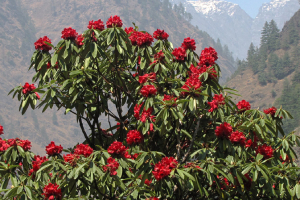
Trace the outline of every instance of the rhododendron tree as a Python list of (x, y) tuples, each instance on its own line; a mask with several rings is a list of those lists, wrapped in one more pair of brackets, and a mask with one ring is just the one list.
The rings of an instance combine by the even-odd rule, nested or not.
[(4, 139), (6, 135), (5, 127), (0, 126), (0, 189), (1, 199), (149, 199), (295, 199), (300, 198), (299, 169), (294, 161), (297, 157), (292, 147), (300, 143), (298, 137), (293, 133), (285, 134), (282, 129), (282, 119), (291, 118), (288, 112), (280, 108), (271, 108), (263, 112), (253, 107), (245, 100), (233, 103), (234, 90), (218, 85), (221, 72), (217, 63), (218, 53), (211, 47), (204, 48), (199, 56), (195, 52), (197, 38), (185, 38), (181, 47), (174, 48), (168, 38), (170, 33), (158, 28), (153, 34), (138, 30), (136, 26), (124, 29), (120, 16), (111, 16), (105, 24), (102, 20), (92, 20), (87, 23), (87, 30), (80, 34), (70, 27), (62, 31), (62, 40), (54, 47), (48, 37), (40, 38), (35, 44), (36, 48), (29, 68), (35, 72), (32, 81), (35, 85), (27, 83), (23, 86), (18, 86), (10, 92), (21, 101), (20, 109), (24, 115), (29, 106), (33, 109), (48, 109), (57, 108), (75, 116), (85, 138), (72, 148), (63, 150), (61, 145), (51, 142), (45, 149), (46, 156), (35, 155), (30, 151), (31, 141), (19, 139)]

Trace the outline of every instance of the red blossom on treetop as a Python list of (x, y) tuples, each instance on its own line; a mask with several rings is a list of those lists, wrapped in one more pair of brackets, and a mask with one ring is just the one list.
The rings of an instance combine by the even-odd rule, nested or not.
[(4, 139), (3, 141), (1, 137), (0, 139), (0, 152), (6, 151), (10, 146), (11, 145), (7, 144), (7, 143)]
[(238, 143), (243, 146), (245, 145), (246, 138), (243, 132), (236, 131), (232, 133), (231, 134), (229, 138), (229, 139), (231, 142), (236, 144), (237, 143)]
[(127, 27), (129, 28), (125, 28), (124, 30), (127, 34), (131, 34), (130, 33), (135, 31), (133, 27)]
[(35, 154), (34, 159), (32, 162), (32, 168), (29, 173), (28, 176), (31, 176), (33, 173), (38, 171), (43, 163), (49, 160), (44, 156), (42, 157), (38, 155), (36, 155)]
[(45, 196), (45, 199), (50, 200), (55, 200), (53, 199), (61, 200), (62, 198), (62, 194), (61, 189), (58, 189), (59, 185), (50, 183), (43, 188), (43, 192), (42, 195)]
[(87, 27), (89, 29), (94, 29), (99, 30), (101, 31), (105, 29), (103, 22), (100, 18), (99, 20), (95, 21), (93, 20), (89, 21), (89, 23)]
[(107, 162), (108, 164), (104, 166), (102, 166), (104, 172), (105, 172), (109, 171), (110, 173), (110, 175), (117, 175), (116, 169), (117, 170), (119, 166), (119, 164), (114, 158), (110, 157), (107, 160)]
[(36, 51), (37, 50), (45, 51), (49, 51), (53, 48), (51, 46), (45, 43), (46, 42), (50, 43), (51, 45), (51, 40), (46, 36), (42, 37), (44, 38), (40, 38), (34, 43)]
[(220, 126), (217, 126), (215, 130), (215, 135), (219, 138), (224, 138), (228, 139), (231, 134), (233, 130), (230, 124), (226, 122), (222, 123), (224, 124), (220, 124)]
[(140, 117), (140, 121), (144, 123), (145, 123), (148, 118), (149, 120), (155, 122), (155, 116), (153, 115), (151, 115), (154, 110), (152, 107), (150, 109), (149, 107), (146, 111), (145, 109), (146, 108), (144, 108), (142, 113)]
[(57, 155), (55, 154), (60, 154), (62, 152), (63, 148), (60, 144), (59, 146), (54, 144), (56, 143), (54, 141), (50, 141), (52, 142), (47, 146), (46, 147), (46, 153), (50, 156)]
[(152, 173), (157, 181), (159, 181), (163, 179), (165, 177), (169, 175), (172, 169), (177, 167), (178, 163), (173, 157), (167, 158), (169, 157), (164, 157), (161, 161), (156, 164), (155, 163), (154, 170), (153, 169)]
[(225, 99), (222, 94), (218, 95), (219, 94), (215, 94), (213, 98), (212, 102), (208, 102), (208, 104), (211, 108), (210, 107), (209, 112), (213, 112), (214, 110), (218, 108), (219, 105), (224, 105), (225, 103)]
[(83, 155), (84, 157), (88, 157), (93, 153), (93, 149), (87, 144), (78, 144), (75, 149), (74, 152), (75, 154), (79, 155)]
[(23, 87), (22, 85), (23, 88), (22, 93), (25, 94), (26, 94), (34, 90), (35, 89), (36, 89), (34, 85), (35, 84), (31, 84), (31, 86), (27, 81)]
[(112, 28), (114, 26), (118, 27), (122, 27), (123, 23), (119, 16), (115, 15), (116, 16), (112, 16), (107, 20), (106, 24), (108, 29), (109, 28)]
[(69, 163), (73, 166), (75, 166), (76, 162), (80, 157), (79, 155), (75, 154), (66, 154), (68, 155), (63, 155), (64, 161)]
[(3, 127), (3, 125), (2, 127), (0, 123), (0, 135), (4, 134), (3, 131), (4, 130)]
[(187, 90), (188, 92), (183, 91), (180, 93), (184, 96), (187, 96), (190, 92), (191, 89), (197, 90), (199, 92), (201, 91), (199, 90), (202, 85), (202, 83), (199, 79), (195, 78), (191, 78), (191, 77), (187, 79), (185, 83), (181, 88)]
[(183, 60), (187, 57), (186, 50), (184, 48), (180, 47), (176, 48), (175, 48), (172, 53), (175, 58), (175, 60), (180, 61), (185, 61)]
[(141, 90), (140, 93), (141, 91), (142, 96), (146, 97), (154, 95), (156, 95), (157, 91), (158, 90), (154, 87), (156, 86), (150, 85), (144, 85)]
[(273, 157), (273, 151), (274, 151), (272, 147), (273, 146), (269, 146), (266, 144), (264, 144), (260, 146), (259, 145), (256, 151), (256, 154), (260, 153), (260, 154), (264, 156), (264, 159), (268, 159), (272, 157)]
[(277, 108), (273, 106), (273, 107), (266, 109), (264, 111), (265, 114), (269, 114), (273, 117), (274, 117), (277, 110)]
[(168, 33), (167, 33), (163, 30), (158, 29), (153, 33), (153, 37), (158, 40), (160, 39), (161, 40), (167, 40), (169, 36)]
[(61, 32), (62, 34), (61, 38), (65, 39), (65, 40), (69, 39), (74, 40), (77, 38), (78, 34), (74, 28), (73, 30), (70, 26), (69, 28), (63, 28), (65, 29)]
[(244, 112), (244, 111), (252, 109), (251, 108), (251, 107), (250, 103), (244, 100), (240, 101), (237, 103), (237, 108), (238, 108), (240, 112)]
[(136, 130), (131, 130), (127, 133), (127, 137), (126, 140), (128, 145), (137, 144), (138, 144), (142, 143), (144, 138), (142, 134), (140, 134), (142, 133)]
[(125, 147), (127, 146), (124, 146), (122, 142), (114, 141), (108, 148), (107, 152), (110, 154), (111, 154), (119, 156), (126, 158), (130, 158), (132, 156), (128, 155), (128, 154), (127, 150), (129, 149)]
[(214, 65), (216, 60), (218, 59), (217, 53), (214, 48), (210, 47), (208, 48), (204, 48), (206, 49), (202, 50), (199, 60), (200, 60), (199, 65), (201, 66), (205, 65), (207, 66)]
[(77, 37), (76, 42), (77, 46), (80, 47), (84, 45), (83, 40), (84, 40), (84, 36), (81, 34)]
[(146, 33), (135, 31), (129, 36), (130, 42), (131, 40), (132, 45), (136, 46), (140, 46), (139, 47), (143, 45), (149, 46), (151, 45), (153, 41), (153, 37), (148, 33), (146, 31)]
[(186, 50), (190, 49), (191, 50), (195, 51), (196, 49), (196, 45), (194, 44), (196, 44), (194, 39), (192, 39), (189, 37), (187, 38), (185, 38), (183, 42), (181, 47), (185, 49)]

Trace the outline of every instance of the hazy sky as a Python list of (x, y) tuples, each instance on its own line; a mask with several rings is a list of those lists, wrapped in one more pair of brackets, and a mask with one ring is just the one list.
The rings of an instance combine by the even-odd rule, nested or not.
[(238, 4), (244, 10), (253, 18), (255, 18), (258, 13), (260, 6), (264, 3), (270, 2), (272, 0), (223, 0), (226, 1)]

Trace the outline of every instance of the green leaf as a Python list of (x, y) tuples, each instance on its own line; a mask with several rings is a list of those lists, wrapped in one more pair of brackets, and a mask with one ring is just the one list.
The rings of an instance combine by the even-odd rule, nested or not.
[(298, 184), (296, 184), (295, 188), (296, 186), (296, 195), (299, 200), (300, 198), (300, 185)]
[(187, 176), (190, 180), (195, 181), (195, 178), (190, 174), (189, 173), (182, 170), (182, 173)]
[(93, 58), (96, 58), (97, 56), (97, 52), (98, 52), (97, 48), (97, 44), (94, 42), (92, 42), (91, 45), (91, 50)]
[(110, 45), (114, 39), (115, 38), (115, 34), (114, 29), (111, 29), (109, 34), (108, 37), (107, 41), (107, 45)]
[(176, 170), (181, 178), (184, 179), (184, 175), (182, 171), (183, 170), (177, 169)]

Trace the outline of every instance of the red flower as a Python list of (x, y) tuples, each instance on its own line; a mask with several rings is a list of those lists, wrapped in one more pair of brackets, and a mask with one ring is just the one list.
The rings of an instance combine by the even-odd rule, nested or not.
[(147, 200), (159, 200), (159, 198), (155, 197), (151, 197), (149, 198), (145, 199)]
[(224, 138), (228, 139), (232, 132), (233, 131), (232, 128), (230, 124), (226, 122), (222, 123), (224, 124), (220, 124), (220, 126), (217, 126), (215, 130), (215, 135), (219, 138)]
[(110, 175), (117, 175), (116, 169), (117, 170), (119, 166), (119, 164), (114, 158), (110, 157), (107, 160), (107, 162), (108, 164), (104, 166), (102, 166), (104, 172), (105, 172), (109, 171), (110, 173)]
[(239, 143), (239, 144), (244, 146), (245, 144), (246, 138), (243, 132), (236, 131), (234, 132), (230, 135), (229, 140), (233, 143)]
[(43, 190), (43, 191), (42, 195), (45, 196), (45, 199), (52, 200), (54, 200), (54, 198), (60, 200), (62, 199), (62, 194), (61, 189), (58, 189), (59, 185), (50, 183), (44, 187)]
[(172, 96), (174, 95), (168, 95), (164, 94), (164, 95), (163, 101), (167, 101), (170, 102), (170, 105), (173, 101), (174, 103), (173, 102), (172, 106), (176, 106), (177, 105), (176, 102), (177, 98), (175, 97)]
[(34, 43), (36, 51), (37, 50), (45, 51), (49, 51), (53, 48), (51, 46), (45, 43), (46, 42), (50, 43), (51, 45), (51, 40), (46, 36), (42, 37), (44, 38), (40, 38)]
[(128, 155), (128, 154), (127, 150), (129, 149), (125, 147), (127, 146), (124, 146), (122, 142), (114, 141), (109, 147), (107, 151), (110, 154), (112, 154), (126, 158), (130, 158), (132, 156)]
[(269, 108), (265, 110), (264, 111), (265, 114), (269, 114), (273, 117), (274, 117), (277, 110), (278, 109), (274, 107), (270, 107), (272, 108)]
[(247, 140), (247, 141), (245, 145), (245, 147), (247, 147), (248, 148), (253, 146), (253, 143), (251, 139)]
[(75, 154), (79, 155), (83, 155), (84, 157), (88, 157), (93, 153), (93, 149), (87, 144), (78, 144), (75, 149), (74, 152)]
[(149, 186), (150, 186), (151, 182), (152, 184), (152, 179), (148, 180), (147, 178), (144, 183)]
[(186, 50), (184, 48), (180, 47), (176, 48), (175, 48), (172, 53), (175, 57), (176, 60), (179, 61), (185, 61), (183, 60), (187, 57)]
[(111, 16), (106, 23), (107, 27), (108, 28), (112, 28), (114, 26), (118, 27), (122, 27), (123, 23), (119, 16), (116, 15), (112, 17), (113, 16)]
[(161, 50), (154, 55), (154, 60), (157, 61), (161, 61), (165, 58), (164, 54), (162, 50)]
[(64, 161), (69, 163), (73, 166), (75, 166), (76, 162), (80, 157), (79, 155), (75, 154), (66, 154), (68, 155), (63, 155)]
[(32, 146), (30, 141), (28, 140), (19, 140), (18, 145), (19, 146), (23, 148), (25, 152), (26, 151), (27, 151), (31, 149), (31, 145)]
[(11, 145), (7, 144), (7, 143), (4, 139), (3, 141), (1, 137), (0, 139), (0, 152), (6, 151), (10, 146)]
[(2, 127), (0, 123), (0, 135), (4, 134), (3, 131), (4, 130), (3, 127), (3, 125)]
[(127, 27), (129, 28), (125, 28), (124, 30), (127, 34), (131, 34), (129, 33), (136, 31), (132, 28), (134, 27)]
[(211, 108), (210, 107), (209, 112), (213, 112), (214, 110), (218, 108), (219, 105), (224, 105), (225, 103), (225, 99), (222, 94), (219, 95), (215, 94), (213, 98), (213, 101), (212, 102), (208, 102), (208, 104)]
[(285, 162), (289, 162), (290, 159), (289, 159), (288, 155), (286, 155), (286, 159), (284, 161), (283, 159), (281, 155), (280, 154), (280, 159), (282, 162), (283, 165)]
[(205, 65), (207, 66), (214, 65), (216, 60), (218, 59), (217, 52), (211, 47), (207, 48), (205, 48), (201, 53), (199, 60), (200, 60), (199, 65), (201, 66)]
[(142, 143), (144, 138), (142, 134), (140, 134), (142, 133), (136, 130), (130, 130), (127, 134), (127, 138), (126, 140), (128, 145), (137, 144), (138, 144)]
[(65, 39), (65, 40), (69, 39), (74, 40), (77, 38), (78, 34), (74, 28), (73, 30), (70, 26), (69, 28), (63, 28), (65, 29), (61, 32), (62, 34), (61, 38)]
[(154, 82), (156, 79), (156, 75), (153, 71), (152, 73), (146, 74), (142, 76), (139, 76), (139, 83), (142, 84), (146, 83), (148, 81)]
[(62, 152), (63, 148), (61, 145), (58, 146), (54, 144), (56, 143), (52, 141), (51, 142), (47, 147), (46, 145), (46, 153), (50, 156), (57, 155), (55, 154), (60, 154)]
[(262, 144), (264, 145), (258, 146), (256, 153), (257, 154), (259, 153), (264, 156), (264, 159), (268, 159), (272, 157), (273, 157), (273, 153), (274, 149), (273, 151), (272, 146), (268, 146), (267, 144)]
[(36, 89), (34, 85), (35, 84), (31, 84), (31, 86), (27, 81), (23, 87), (22, 85), (23, 89), (22, 92), (23, 94), (27, 94), (27, 93), (32, 91), (32, 90)]
[(137, 157), (141, 154), (136, 153), (130, 157), (132, 158), (130, 159), (134, 159), (133, 160), (137, 159)]
[(31, 176), (33, 173), (38, 171), (43, 163), (49, 160), (44, 156), (42, 157), (38, 155), (36, 156), (35, 154), (34, 159), (34, 161), (32, 161), (32, 168), (29, 173), (28, 176)]
[(83, 41), (84, 39), (83, 35), (81, 34), (77, 37), (76, 42), (77, 46), (80, 47), (84, 45)]
[(157, 91), (158, 90), (154, 87), (156, 86), (150, 85), (144, 85), (141, 90), (141, 92), (142, 96), (147, 97), (152, 95), (156, 95)]
[(152, 107), (150, 109), (149, 107), (146, 111), (145, 109), (146, 108), (144, 108), (142, 113), (140, 117), (140, 121), (144, 123), (145, 123), (148, 118), (149, 120), (155, 122), (155, 116), (153, 115), (151, 115), (154, 110)]
[(155, 163), (154, 170), (153, 169), (152, 173), (157, 181), (158, 181), (169, 175), (172, 169), (177, 167), (178, 163), (173, 157), (167, 158), (169, 157), (164, 157), (161, 161), (156, 164)]
[(149, 46), (151, 45), (153, 41), (153, 37), (148, 33), (146, 31), (146, 33), (135, 31), (129, 36), (129, 38), (131, 41), (132, 45), (136, 45), (140, 47), (140, 46), (144, 45)]
[(169, 36), (165, 31), (164, 33), (164, 30), (157, 29), (153, 34), (153, 37), (158, 40), (160, 39), (161, 40), (167, 40)]
[(238, 108), (240, 112), (247, 111), (245, 110), (250, 110), (251, 108), (251, 107), (250, 103), (244, 100), (240, 101), (239, 101), (237, 105)]
[(185, 49), (186, 50), (190, 49), (191, 50), (195, 51), (196, 47), (195, 44), (196, 44), (194, 39), (192, 39), (189, 37), (187, 38), (185, 38), (183, 42), (181, 47)]
[(143, 104), (143, 103), (139, 105), (137, 104), (135, 105), (134, 110), (134, 117), (138, 120), (140, 117), (140, 110)]
[(89, 23), (87, 27), (89, 29), (93, 29), (100, 30), (100, 31), (104, 30), (104, 25), (102, 20), (100, 19), (96, 21), (91, 20), (93, 21), (89, 21)]
[(191, 89), (198, 90), (198, 92), (200, 92), (199, 88), (201, 87), (202, 83), (199, 79), (193, 78), (188, 78), (185, 83), (181, 88), (186, 90), (189, 92), (182, 92), (180, 93), (184, 96), (187, 96), (190, 92)]

